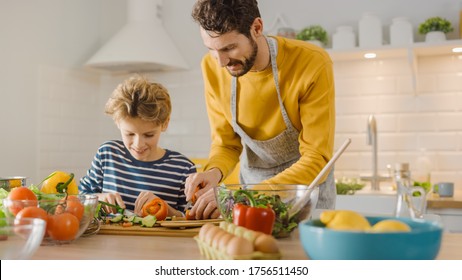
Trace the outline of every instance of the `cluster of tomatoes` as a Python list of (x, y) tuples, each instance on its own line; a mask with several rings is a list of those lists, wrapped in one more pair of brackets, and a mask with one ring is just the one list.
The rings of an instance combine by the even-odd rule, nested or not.
[(8, 208), (10, 213), (16, 217), (16, 221), (20, 224), (20, 218), (38, 218), (43, 220), (47, 223), (46, 230), (46, 235), (53, 240), (60, 241), (70, 241), (76, 238), (79, 230), (80, 222), (84, 214), (84, 207), (77, 196), (71, 196), (69, 195), (64, 198), (49, 205), (48, 206), (47, 210), (39, 206), (39, 202), (35, 193), (26, 187), (16, 187), (9, 192), (8, 199), (9, 203)]

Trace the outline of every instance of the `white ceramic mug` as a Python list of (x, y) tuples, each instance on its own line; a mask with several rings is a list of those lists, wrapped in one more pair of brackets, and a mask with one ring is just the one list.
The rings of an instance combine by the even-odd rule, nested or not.
[(454, 194), (454, 183), (450, 182), (441, 182), (437, 184), (438, 188), (438, 193), (440, 197), (452, 197)]

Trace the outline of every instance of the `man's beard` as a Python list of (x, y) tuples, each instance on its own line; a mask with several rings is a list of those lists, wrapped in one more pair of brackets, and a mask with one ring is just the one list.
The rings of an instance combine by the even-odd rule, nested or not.
[(250, 39), (252, 47), (252, 52), (250, 56), (243, 61), (232, 59), (230, 59), (230, 61), (227, 66), (231, 66), (234, 65), (239, 64), (243, 66), (243, 69), (239, 71), (235, 72), (230, 71), (228, 68), (226, 68), (229, 73), (233, 76), (235, 77), (239, 77), (244, 75), (251, 70), (253, 66), (254, 66), (258, 50), (258, 46), (255, 41), (251, 37)]

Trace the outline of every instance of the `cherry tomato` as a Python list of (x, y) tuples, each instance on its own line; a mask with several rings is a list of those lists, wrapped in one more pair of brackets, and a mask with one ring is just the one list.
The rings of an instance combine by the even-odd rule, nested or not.
[(7, 198), (11, 201), (7, 202), (9, 211), (15, 216), (16, 216), (18, 212), (22, 210), (24, 207), (31, 206), (37, 206), (38, 204), (36, 195), (29, 189), (28, 188), (23, 186), (24, 187), (17, 187), (11, 190)]
[(48, 220), (47, 232), (50, 237), (55, 240), (62, 241), (70, 241), (76, 238), (79, 228), (79, 222), (78, 218), (70, 213), (64, 212), (65, 213), (54, 215), (49, 215)]

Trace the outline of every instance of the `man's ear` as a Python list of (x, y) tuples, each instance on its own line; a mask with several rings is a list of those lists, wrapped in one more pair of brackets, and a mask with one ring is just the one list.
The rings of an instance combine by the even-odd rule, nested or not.
[(261, 18), (259, 17), (257, 17), (252, 24), (251, 29), (251, 34), (252, 34), (256, 37), (262, 36), (263, 34), (263, 22)]

